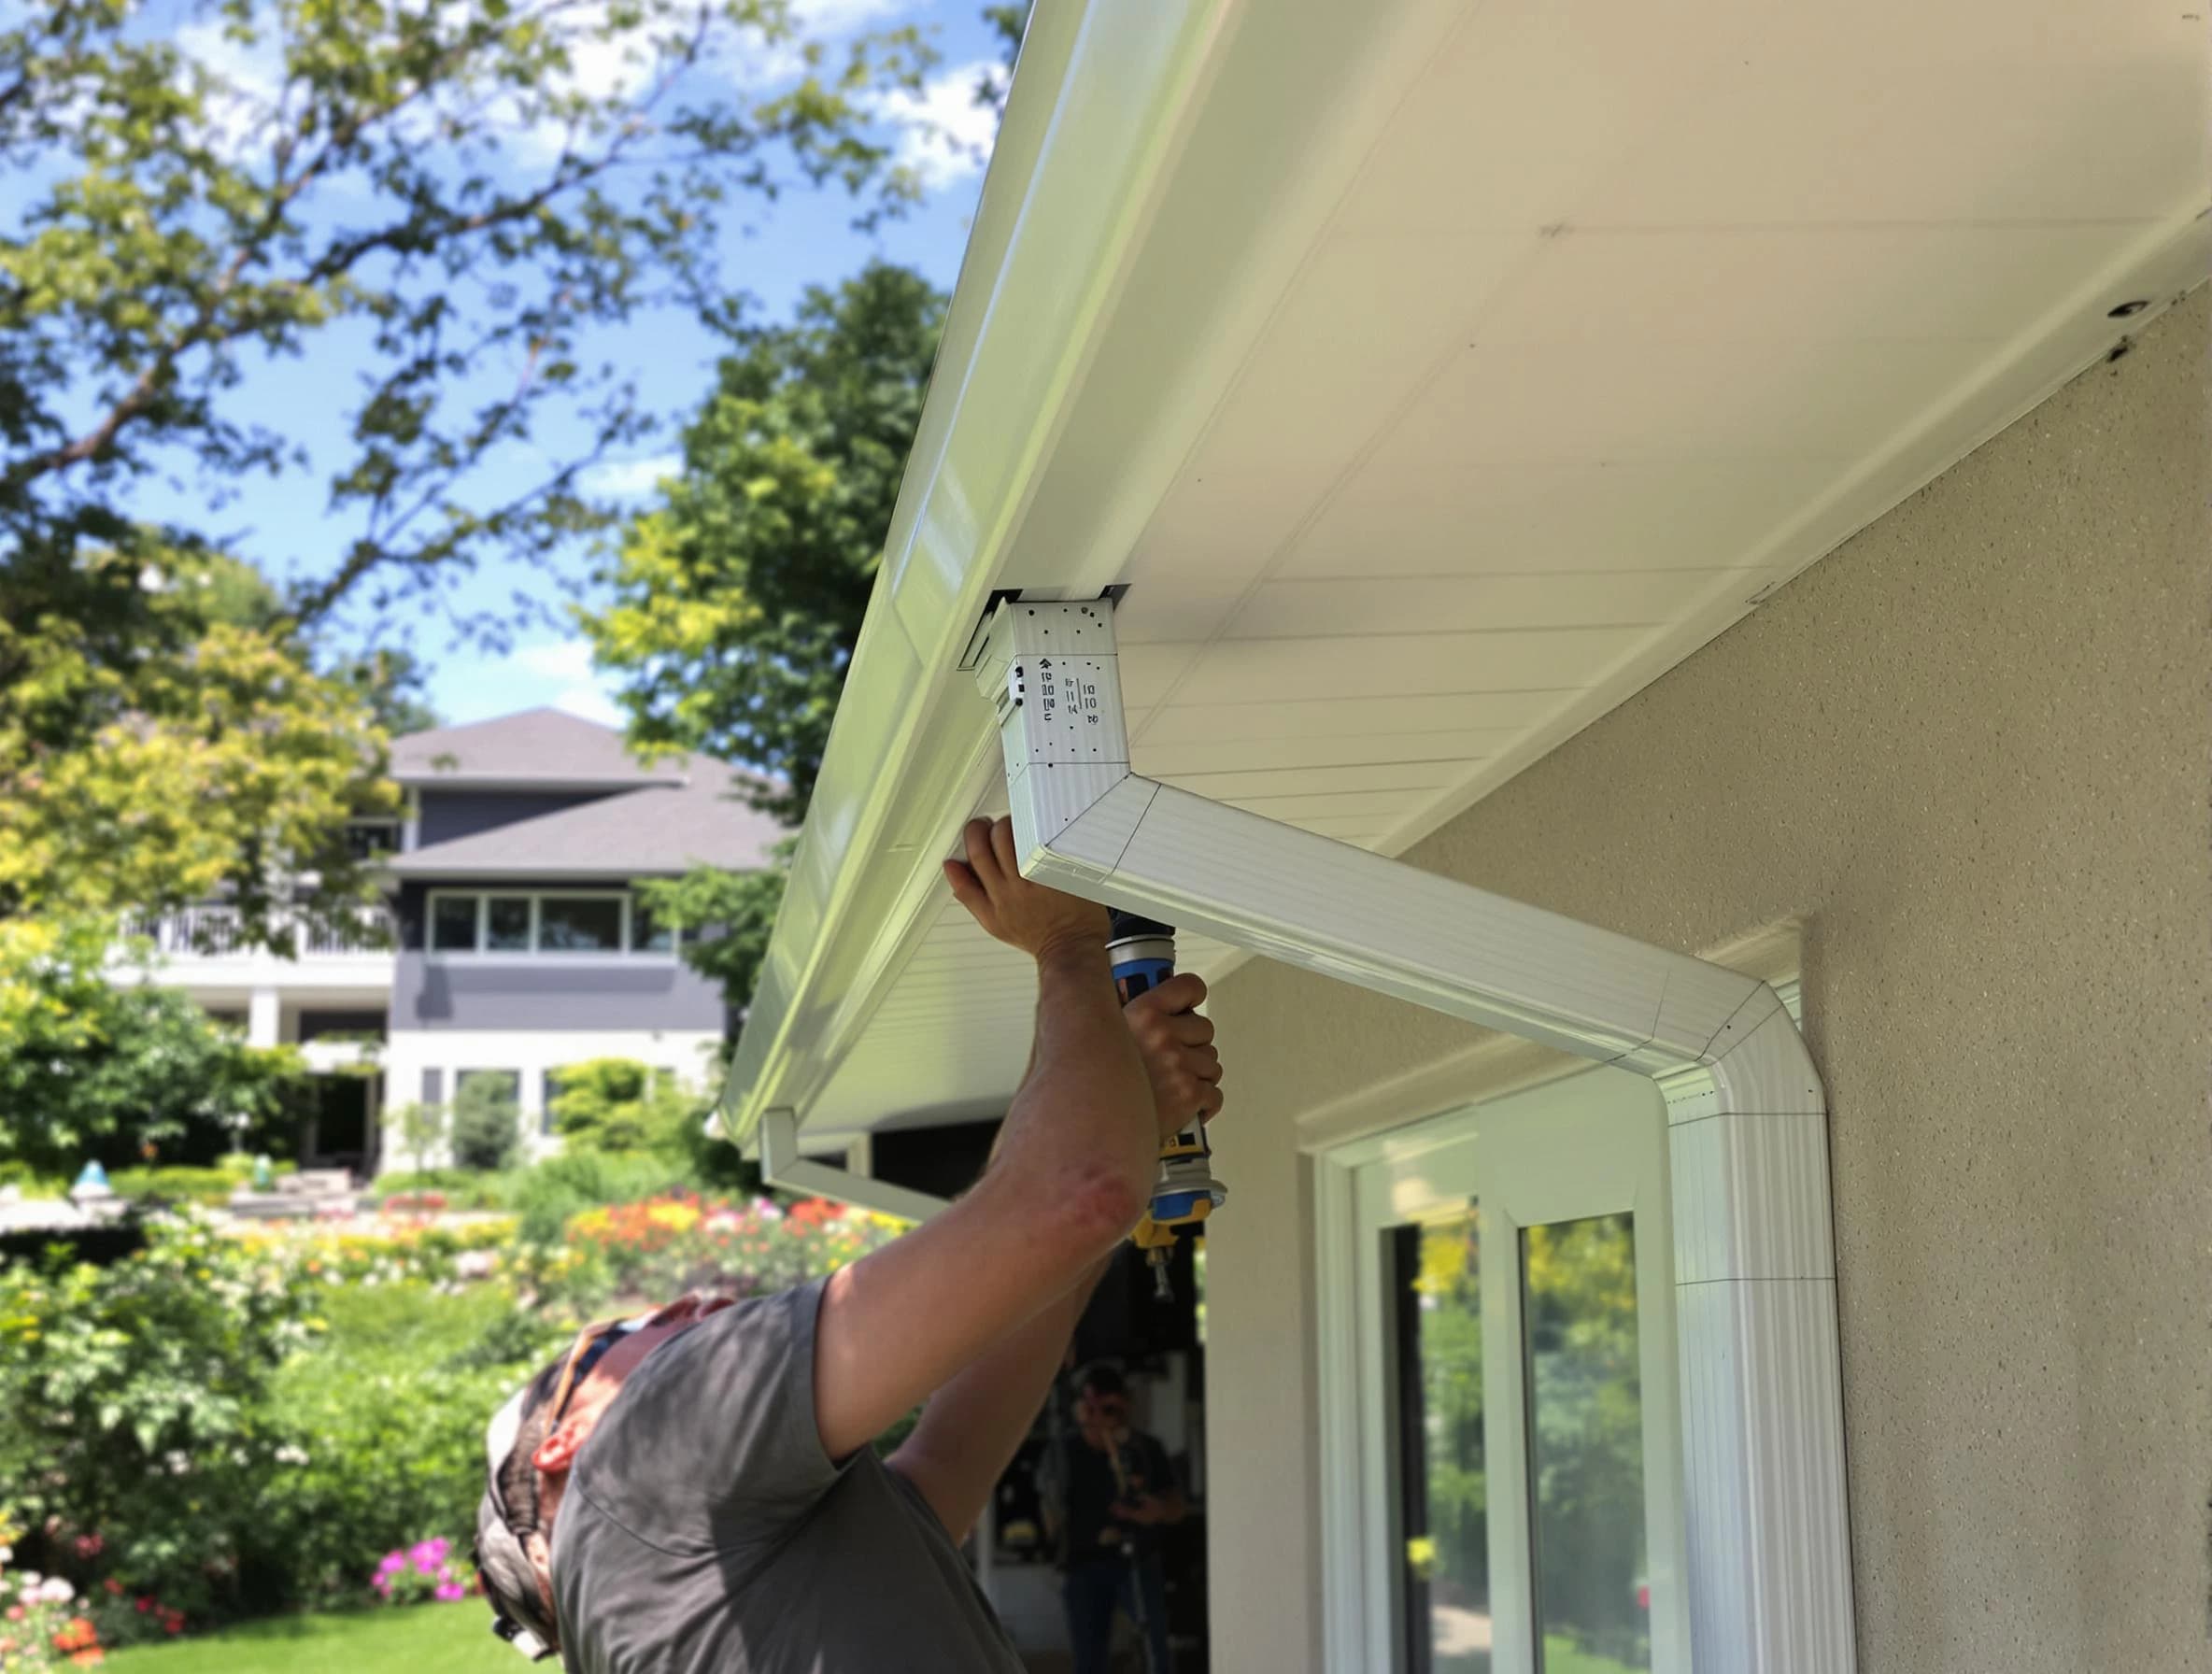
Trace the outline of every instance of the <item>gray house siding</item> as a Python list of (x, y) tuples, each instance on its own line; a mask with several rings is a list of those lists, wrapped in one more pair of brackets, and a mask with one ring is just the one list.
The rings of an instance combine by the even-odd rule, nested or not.
[(626, 787), (606, 791), (513, 792), (423, 789), (417, 846), (456, 840), (602, 799)]
[(473, 963), (464, 959), (432, 959), (418, 951), (402, 953), (395, 964), (391, 1029), (714, 1030), (725, 1027), (725, 1010), (719, 986), (681, 963), (649, 959), (568, 961), (556, 955), (531, 961)]
[[(390, 1029), (719, 1030), (728, 1018), (720, 986), (679, 961), (645, 956), (431, 957), (426, 952), (427, 897), (434, 883), (410, 881), (401, 886), (394, 903), (400, 950), (394, 965)], [(605, 881), (534, 882), (517, 889), (609, 888)], [(499, 886), (472, 881), (470, 890), (496, 889)]]

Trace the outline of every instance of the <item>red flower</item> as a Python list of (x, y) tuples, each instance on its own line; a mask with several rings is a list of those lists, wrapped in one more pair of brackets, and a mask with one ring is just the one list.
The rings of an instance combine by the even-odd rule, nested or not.
[(124, 1590), (122, 1585), (119, 1580), (113, 1577), (109, 1577), (103, 1583), (104, 1589), (111, 1596), (121, 1596)]

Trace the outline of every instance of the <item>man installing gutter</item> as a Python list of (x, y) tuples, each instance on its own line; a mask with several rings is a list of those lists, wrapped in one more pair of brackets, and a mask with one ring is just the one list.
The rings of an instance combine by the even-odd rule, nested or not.
[[(1198, 978), (1179, 974), (1122, 1007), (1109, 971), (1105, 910), (1020, 877), (1007, 820), (969, 823), (963, 861), (945, 862), (952, 893), (988, 933), (1035, 958), (1040, 990), (1033, 1056), (982, 1180), (933, 1220), (820, 1283), (734, 1305), (692, 1297), (635, 1319), (591, 1327), (499, 1412), (487, 1437), (490, 1481), (479, 1515), (477, 1563), (502, 1634), (533, 1657), (557, 1655), (576, 1674), (650, 1674), (677, 1669), (735, 1674), (1019, 1671), (1022, 1666), (957, 1551), (1037, 1412), (1103, 1265), (1145, 1208), (1162, 1139), (1221, 1107), (1221, 1071)], [(886, 1463), (868, 1443), (920, 1402), (917, 1426)]]

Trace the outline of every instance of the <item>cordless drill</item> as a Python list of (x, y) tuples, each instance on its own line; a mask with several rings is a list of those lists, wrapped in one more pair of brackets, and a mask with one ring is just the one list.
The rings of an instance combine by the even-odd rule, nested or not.
[[(1164, 1301), (1173, 1297), (1169, 1262), (1179, 1231), (1198, 1227), (1226, 1200), (1226, 1188), (1212, 1172), (1210, 1145), (1202, 1118), (1194, 1118), (1162, 1146), (1148, 1208), (1132, 1235), (1132, 1242), (1143, 1250), (1154, 1275), (1156, 1293)], [(1173, 928), (1154, 920), (1116, 910), (1111, 912), (1109, 956), (1116, 986), (1124, 1005), (1167, 980), (1174, 972)]]

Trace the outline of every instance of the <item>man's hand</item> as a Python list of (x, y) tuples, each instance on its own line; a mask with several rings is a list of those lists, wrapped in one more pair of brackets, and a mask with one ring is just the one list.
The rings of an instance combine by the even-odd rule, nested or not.
[(962, 836), (967, 861), (946, 860), (943, 866), (955, 896), (988, 934), (1042, 960), (1061, 949), (1102, 948), (1108, 934), (1108, 915), (1103, 907), (1023, 878), (1016, 863), (1010, 818), (970, 820)]
[(1194, 1118), (1210, 1119), (1223, 1108), (1222, 1070), (1218, 1051), (1212, 1043), (1215, 1026), (1193, 1009), (1206, 999), (1206, 985), (1195, 974), (1180, 972), (1126, 1005), (1123, 1013), (1141, 1054), (1153, 1092), (1162, 1141), (1184, 1129)]

